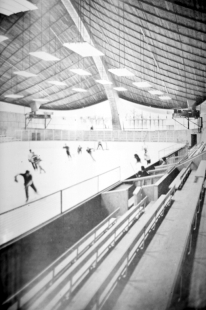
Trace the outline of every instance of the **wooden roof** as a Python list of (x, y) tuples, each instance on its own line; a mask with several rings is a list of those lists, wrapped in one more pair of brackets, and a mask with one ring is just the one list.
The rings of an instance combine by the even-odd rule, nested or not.
[[(95, 43), (96, 47), (104, 53), (102, 59), (106, 69), (124, 67), (135, 74), (131, 77), (118, 77), (112, 74), (113, 86), (124, 86), (128, 91), (118, 93), (119, 97), (135, 103), (161, 108), (186, 108), (188, 100), (197, 104), (202, 103), (206, 98), (206, 1), (196, 0), (167, 0), (126, 0), (122, 1), (114, 0), (71, 0)], [(45, 109), (68, 110), (86, 107), (103, 101), (107, 99), (105, 88), (94, 80), (100, 79), (99, 72), (92, 57), (83, 58), (65, 47), (62, 43), (82, 41), (81, 35), (69, 14), (60, 0), (32, 0), (31, 2), (37, 6), (38, 10), (7, 16), (0, 14), (0, 34), (10, 38), (0, 43), (0, 101), (10, 102), (18, 105), (29, 106), (34, 98), (45, 98), (49, 101), (40, 106)], [(143, 80), (149, 82), (153, 89), (159, 90), (170, 96), (172, 100), (164, 101), (142, 89), (138, 88), (131, 83)], [(28, 54), (37, 50), (46, 51), (61, 59), (57, 62), (43, 61)], [(79, 67), (91, 72), (91, 76), (81, 77), (68, 70)], [(17, 71), (26, 70), (36, 74), (36, 77), (26, 78), (13, 74)], [(53, 79), (65, 82), (67, 86), (57, 86), (47, 83)], [(23, 94), (23, 98), (16, 99), (6, 98), (4, 96), (11, 93)], [(76, 93), (72, 87), (82, 87), (88, 90), (84, 93)]]

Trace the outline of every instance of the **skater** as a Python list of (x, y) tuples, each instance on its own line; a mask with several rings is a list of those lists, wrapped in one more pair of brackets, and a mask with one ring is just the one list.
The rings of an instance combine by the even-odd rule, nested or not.
[(101, 141), (98, 141), (98, 145), (97, 148), (98, 150), (100, 146), (102, 149), (103, 150), (104, 150), (102, 145)]
[(151, 159), (147, 151), (147, 148), (144, 148), (144, 160), (148, 163), (146, 164), (150, 164), (151, 163)]
[(31, 149), (28, 151), (30, 152), (28, 156), (28, 160), (32, 165), (34, 170), (38, 169), (37, 168), (37, 167), (34, 161), (34, 151), (33, 153)]
[(62, 147), (66, 149), (66, 153), (69, 158), (71, 158), (71, 154), (70, 153), (69, 147), (65, 144), (65, 145), (66, 146)]
[(135, 174), (138, 174), (141, 170), (141, 161), (140, 157), (136, 154), (134, 154), (134, 158), (136, 159), (137, 173)]
[(149, 175), (144, 166), (141, 166), (141, 170), (138, 174), (138, 177), (144, 177), (149, 176)]
[(16, 183), (17, 181), (18, 183), (17, 176), (20, 175), (24, 178), (24, 183), (26, 198), (26, 202), (28, 201), (29, 197), (28, 190), (30, 185), (35, 192), (36, 193), (38, 193), (36, 188), (33, 182), (33, 180), (32, 176), (28, 170), (26, 170), (26, 172), (21, 174), (17, 174), (14, 179)]
[(92, 155), (92, 148), (87, 147), (86, 151), (87, 151), (90, 156), (91, 156), (94, 161), (95, 161), (95, 160)]
[(77, 153), (79, 154), (82, 153), (82, 147), (79, 145), (77, 149)]
[(42, 161), (40, 157), (41, 156), (37, 156), (36, 162), (35, 162), (37, 166), (37, 168), (39, 168), (40, 175), (41, 174), (42, 170), (45, 174), (46, 172), (40, 164), (41, 160)]
[(164, 157), (159, 160), (159, 165), (165, 165), (166, 163), (166, 158)]
[(135, 157), (136, 161), (137, 164), (141, 163), (141, 161), (140, 157), (136, 154), (134, 154), (134, 159)]

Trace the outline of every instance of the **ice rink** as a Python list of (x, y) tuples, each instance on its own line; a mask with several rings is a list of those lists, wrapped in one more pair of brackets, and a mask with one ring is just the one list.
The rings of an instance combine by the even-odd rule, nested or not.
[[(58, 191), (105, 172), (116, 167), (121, 167), (121, 181), (136, 173), (136, 165), (134, 155), (136, 152), (140, 157), (143, 163), (146, 167), (146, 163), (143, 158), (143, 147), (145, 144), (138, 142), (102, 142), (105, 151), (97, 150), (97, 142), (81, 141), (74, 142), (62, 141), (57, 141), (47, 142), (43, 141), (39, 142), (28, 141), (24, 142), (0, 143), (0, 153), (1, 161), (0, 168), (1, 172), (0, 187), (1, 204), (0, 213), (13, 209), (25, 204), (25, 195), (23, 183), (23, 177), (18, 176), (18, 183), (14, 182), (14, 176), (19, 173), (24, 173), (27, 169), (32, 173), (34, 183), (38, 191), (38, 196), (30, 187), (29, 192), (29, 202)], [(158, 151), (175, 144), (173, 143), (146, 143), (152, 162), (158, 160)], [(46, 170), (46, 173), (39, 173), (39, 171), (33, 169), (32, 165), (28, 161), (28, 157), (30, 149), (42, 158), (41, 166)], [(66, 154), (66, 150), (62, 148), (66, 143), (70, 148), (72, 157), (70, 160)], [(94, 161), (86, 151), (86, 147), (90, 147), (96, 149), (93, 153)], [(83, 147), (82, 154), (77, 154), (77, 148), (79, 144)]]

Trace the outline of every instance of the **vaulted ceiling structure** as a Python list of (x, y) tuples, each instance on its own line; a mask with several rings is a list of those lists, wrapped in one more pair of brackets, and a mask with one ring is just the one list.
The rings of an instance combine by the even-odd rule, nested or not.
[[(23, 106), (30, 106), (35, 101), (39, 102), (44, 109), (65, 110), (77, 109), (93, 105), (108, 99), (112, 101), (120, 98), (143, 105), (161, 108), (187, 108), (188, 104), (201, 104), (206, 98), (206, 0), (188, 0), (126, 0), (122, 1), (112, 0), (29, 0), (37, 9), (9, 15), (0, 14), (0, 101), (11, 103)], [(83, 57), (65, 46), (64, 43), (76, 43), (86, 41), (104, 54), (103, 56)], [(30, 54), (37, 51), (48, 52), (59, 59), (56, 61), (43, 60)], [(119, 76), (108, 70), (121, 68), (128, 69), (131, 75), (127, 76)], [(70, 69), (82, 69), (88, 71), (91, 75), (78, 75)], [(109, 80), (112, 84), (108, 85), (102, 85), (96, 81), (101, 79)], [(20, 70), (36, 76), (28, 77), (17, 74)], [(149, 82), (150, 87), (139, 87), (138, 82)], [(51, 81), (63, 82), (63, 85), (53, 85)], [(22, 97), (16, 98), (6, 97), (14, 94)], [(123, 87), (122, 91), (113, 88)], [(79, 19), (75, 20), (75, 11)], [(68, 6), (73, 6), (73, 12)], [(85, 90), (79, 92), (78, 88)]]

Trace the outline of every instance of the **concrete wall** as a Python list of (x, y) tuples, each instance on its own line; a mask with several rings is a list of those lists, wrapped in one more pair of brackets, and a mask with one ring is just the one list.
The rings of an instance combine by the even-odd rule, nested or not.
[(158, 199), (161, 196), (159, 195), (166, 194), (168, 192), (170, 183), (174, 180), (174, 179), (179, 173), (179, 171), (176, 167), (171, 173), (167, 174), (157, 181), (154, 187), (154, 200)]
[[(157, 130), (184, 130), (187, 125), (187, 120), (183, 118), (179, 118), (177, 123), (172, 118), (173, 110), (170, 110), (147, 107), (142, 105), (132, 103), (121, 98), (118, 102), (118, 108), (121, 125), (124, 130), (148, 130), (152, 131)], [(112, 130), (112, 119), (109, 102), (106, 101), (86, 108), (68, 111), (46, 110), (40, 108), (37, 112), (37, 114), (52, 113), (52, 119), (49, 125), (49, 129), (79, 130), (89, 130), (92, 125), (95, 130), (103, 129)], [(8, 127), (8, 123), (13, 128), (24, 128), (24, 118), (25, 114), (31, 112), (32, 109), (4, 102), (0, 102), (0, 114), (3, 112), (7, 113), (6, 117), (3, 115), (0, 121), (0, 127)], [(36, 119), (29, 123), (28, 128), (44, 129), (44, 121)], [(20, 114), (23, 118), (23, 122), (16, 121), (17, 115), (14, 120), (14, 114)], [(194, 129), (198, 127), (195, 125), (196, 120), (190, 123), (190, 129)]]
[(20, 128), (14, 128), (11, 126), (5, 127), (0, 127), (0, 134), (4, 134), (11, 137), (24, 141), (35, 140), (54, 140), (85, 141), (96, 141), (100, 140), (104, 141), (135, 142), (164, 142), (185, 143), (188, 139), (188, 133), (186, 130), (176, 131), (173, 130), (169, 131), (125, 131), (95, 130), (81, 131), (83, 130), (72, 130), (50, 129), (29, 129), (25, 130)]
[(107, 192), (105, 192), (101, 194), (102, 202), (102, 206), (108, 210), (109, 214), (116, 210), (118, 206), (119, 209), (120, 208), (118, 215), (121, 215), (125, 213), (128, 209), (128, 201), (135, 188), (135, 186), (130, 184), (121, 184), (121, 185)]
[(109, 215), (106, 209), (101, 204), (101, 197), (99, 194), (98, 196), (83, 204), (74, 210), (65, 214), (39, 229), (4, 248), (0, 250), (1, 262), (1, 271), (0, 275), (1, 289), (1, 303), (7, 298), (16, 292), (22, 287), (36, 276), (56, 259), (87, 233), (97, 225)]

